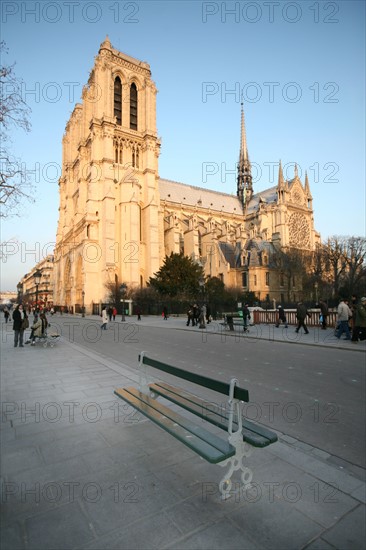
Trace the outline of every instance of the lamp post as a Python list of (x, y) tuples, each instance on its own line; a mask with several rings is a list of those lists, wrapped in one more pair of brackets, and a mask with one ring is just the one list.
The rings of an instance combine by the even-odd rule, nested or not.
[(38, 308), (38, 288), (41, 280), (42, 274), (43, 273), (39, 270), (38, 270), (34, 273), (34, 277), (36, 289), (36, 311)]
[(85, 297), (85, 292), (83, 289), (82, 294), (82, 317), (85, 317), (85, 309), (84, 305)]
[(125, 305), (124, 301), (127, 289), (127, 285), (124, 283), (122, 283), (119, 288), (120, 292), (122, 296), (122, 322), (125, 322)]
[(19, 303), (21, 302), (21, 298), (23, 286), (21, 283), (18, 283), (17, 288), (18, 298), (17, 296), (18, 302)]
[(318, 281), (315, 281), (314, 285), (315, 293), (315, 298), (317, 304), (318, 302), (318, 288), (319, 286)]

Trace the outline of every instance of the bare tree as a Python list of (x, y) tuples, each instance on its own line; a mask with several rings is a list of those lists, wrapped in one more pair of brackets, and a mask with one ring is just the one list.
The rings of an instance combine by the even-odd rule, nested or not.
[(338, 295), (342, 280), (345, 274), (347, 265), (346, 260), (346, 254), (344, 241), (344, 237), (336, 236), (332, 236), (327, 239), (323, 246), (324, 262), (325, 273), (328, 273), (331, 279), (333, 286), (333, 298)]
[[(29, 132), (31, 127), (29, 119), (31, 110), (22, 98), (22, 80), (16, 76), (14, 69), (15, 64), (9, 65), (2, 63), (0, 67), (0, 204), (1, 208), (0, 212), (0, 216), (5, 217), (12, 215), (16, 215), (18, 212), (17, 208), (23, 199), (33, 201), (32, 193), (33, 189), (29, 176), (24, 164), (21, 160), (13, 155), (10, 149), (10, 145), (11, 141), (9, 132), (12, 127), (20, 128), (26, 132)], [(0, 44), (0, 51), (2, 59), (8, 52), (4, 40)]]
[(358, 290), (360, 281), (364, 278), (366, 265), (365, 258), (366, 260), (366, 239), (362, 237), (346, 237), (344, 241), (345, 259), (346, 267), (345, 286), (348, 287), (348, 295), (356, 294)]

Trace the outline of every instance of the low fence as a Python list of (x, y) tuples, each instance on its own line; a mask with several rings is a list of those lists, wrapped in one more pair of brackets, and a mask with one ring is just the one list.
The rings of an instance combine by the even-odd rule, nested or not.
[[(255, 324), (276, 324), (278, 316), (278, 311), (274, 310), (268, 310), (264, 311), (253, 311), (253, 319)], [(307, 326), (320, 326), (321, 324), (319, 320), (321, 313), (320, 309), (309, 309), (310, 317), (308, 315), (305, 322)], [(297, 325), (296, 310), (285, 310), (288, 325)], [(327, 320), (327, 327), (335, 327), (337, 319), (337, 312), (332, 311), (328, 313)]]

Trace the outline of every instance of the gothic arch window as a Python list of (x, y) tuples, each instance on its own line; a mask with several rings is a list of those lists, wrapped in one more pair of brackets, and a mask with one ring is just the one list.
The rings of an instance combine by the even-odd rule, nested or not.
[(123, 162), (123, 145), (121, 140), (115, 139), (114, 141), (115, 161), (116, 164), (122, 164)]
[(138, 116), (138, 95), (137, 88), (135, 83), (132, 83), (130, 87), (130, 129), (137, 130)]
[(115, 116), (117, 120), (117, 124), (120, 125), (122, 124), (122, 85), (120, 77), (117, 76), (114, 81), (114, 116)]

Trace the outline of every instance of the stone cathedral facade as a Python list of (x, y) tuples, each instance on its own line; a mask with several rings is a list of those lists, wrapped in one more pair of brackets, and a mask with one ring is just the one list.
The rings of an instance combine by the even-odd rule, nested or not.
[[(108, 37), (101, 45), (87, 84), (83, 90), (82, 103), (76, 105), (67, 124), (63, 140), (62, 174), (59, 183), (60, 203), (54, 262), (54, 303), (75, 307), (82, 304), (83, 294), (86, 311), (90, 312), (93, 304), (105, 302), (107, 294), (106, 283), (126, 284), (130, 289), (145, 286), (171, 252), (182, 253), (201, 263), (207, 277), (220, 277), (226, 284), (255, 292), (260, 299), (284, 300), (285, 290), (278, 274), (271, 267), (271, 257), (274, 247), (296, 247), (313, 250), (321, 238), (314, 228), (312, 198), (307, 175), (303, 185), (296, 170), (292, 181), (285, 181), (280, 163), (277, 185), (255, 195), (252, 184), (251, 167), (247, 148), (243, 107), (241, 114), (241, 137), (236, 196), (159, 178), (158, 162), (160, 147), (156, 122), (156, 86), (152, 79), (149, 65), (113, 49)], [(294, 281), (292, 298), (296, 299), (299, 289)]]

